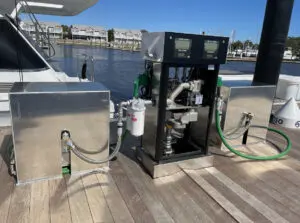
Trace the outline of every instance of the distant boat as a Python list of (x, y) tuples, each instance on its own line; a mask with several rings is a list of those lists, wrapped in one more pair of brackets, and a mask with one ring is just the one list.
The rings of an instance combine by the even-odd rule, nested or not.
[(295, 60), (298, 58), (295, 56), (293, 56), (293, 54), (291, 50), (286, 50), (284, 53), (283, 59), (288, 60)]

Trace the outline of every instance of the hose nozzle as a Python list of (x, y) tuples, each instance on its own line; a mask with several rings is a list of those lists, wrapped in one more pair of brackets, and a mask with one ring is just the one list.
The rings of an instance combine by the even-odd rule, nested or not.
[(61, 140), (64, 145), (64, 147), (70, 149), (70, 148), (74, 148), (75, 146), (72, 140), (71, 139), (70, 132), (67, 130), (63, 130), (61, 133)]

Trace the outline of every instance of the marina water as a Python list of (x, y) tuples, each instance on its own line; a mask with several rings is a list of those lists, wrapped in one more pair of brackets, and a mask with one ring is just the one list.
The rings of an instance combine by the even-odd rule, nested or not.
[[(84, 54), (94, 57), (95, 81), (101, 82), (112, 91), (112, 99), (118, 101), (132, 97), (134, 79), (144, 70), (144, 62), (140, 53), (141, 52), (121, 51), (123, 50), (110, 49), (95, 47), (65, 45), (56, 46), (56, 54), (52, 61), (52, 63), (70, 76), (76, 76), (80, 74), (82, 65), (85, 57)], [(229, 62), (226, 64), (221, 66), (221, 74), (234, 74), (238, 75), (243, 74), (254, 74), (255, 62)], [(281, 73), (296, 76), (300, 76), (300, 64), (287, 63), (283, 63), (281, 69)], [(90, 61), (88, 62), (88, 78), (91, 71)]]

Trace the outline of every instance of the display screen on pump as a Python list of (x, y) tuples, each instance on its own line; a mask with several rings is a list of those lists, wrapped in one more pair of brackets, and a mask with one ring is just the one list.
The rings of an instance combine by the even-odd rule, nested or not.
[(190, 54), (191, 44), (192, 43), (191, 39), (177, 38), (175, 40), (175, 55), (176, 57), (185, 58), (190, 58)]
[(208, 59), (218, 59), (219, 43), (219, 41), (209, 40), (205, 40), (204, 43), (204, 49), (203, 58)]

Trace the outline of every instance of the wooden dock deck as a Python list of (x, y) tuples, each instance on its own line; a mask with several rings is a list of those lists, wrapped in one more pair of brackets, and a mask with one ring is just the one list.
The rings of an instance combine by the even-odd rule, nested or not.
[[(83, 176), (70, 176), (60, 179), (39, 182), (15, 187), (13, 178), (8, 175), (6, 162), (4, 162), (6, 145), (9, 131), (1, 129), (0, 184), (0, 222), (12, 223), (17, 222), (41, 223), (46, 222), (61, 223), (74, 222), (82, 223), (89, 222), (115, 222), (119, 223), (142, 222), (265, 222), (300, 222), (300, 158), (299, 131), (288, 131), (293, 143), (293, 149), (287, 158), (276, 161), (250, 161), (239, 158), (229, 153), (212, 150), (215, 154), (215, 166), (199, 170), (184, 170), (174, 175), (153, 180), (144, 171), (134, 158), (134, 150), (125, 148), (115, 161), (111, 162), (109, 174), (103, 173), (91, 174)], [(255, 150), (265, 154), (270, 146), (265, 144), (259, 144), (245, 149)], [(270, 133), (271, 142), (282, 144), (281, 140)]]

